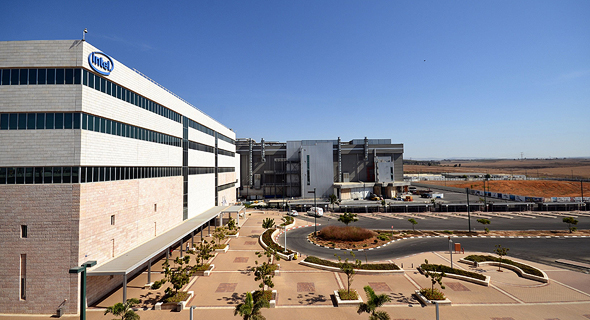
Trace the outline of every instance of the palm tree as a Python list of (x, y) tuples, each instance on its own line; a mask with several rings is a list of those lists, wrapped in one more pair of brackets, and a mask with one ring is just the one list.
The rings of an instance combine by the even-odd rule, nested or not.
[(140, 316), (133, 311), (132, 308), (134, 305), (139, 304), (139, 300), (135, 298), (130, 298), (132, 299), (127, 299), (125, 303), (118, 303), (113, 306), (108, 307), (104, 314), (105, 315), (111, 313), (116, 316), (121, 316), (121, 320), (139, 320)]
[(358, 308), (357, 313), (360, 314), (365, 312), (370, 314), (369, 320), (389, 320), (390, 318), (389, 314), (384, 311), (376, 311), (376, 308), (380, 307), (386, 302), (392, 301), (391, 299), (387, 294), (376, 295), (372, 288), (369, 286), (365, 286), (364, 289), (366, 293), (367, 297), (367, 303), (360, 303)]
[(260, 308), (269, 308), (270, 306), (268, 300), (262, 299), (255, 301), (254, 300), (251, 293), (247, 291), (246, 298), (244, 302), (236, 306), (234, 312), (234, 316), (238, 315), (242, 316), (244, 320), (265, 320), (266, 318), (260, 314)]
[(273, 228), (275, 226), (275, 222), (274, 219), (270, 218), (266, 218), (263, 220), (262, 227), (267, 230)]

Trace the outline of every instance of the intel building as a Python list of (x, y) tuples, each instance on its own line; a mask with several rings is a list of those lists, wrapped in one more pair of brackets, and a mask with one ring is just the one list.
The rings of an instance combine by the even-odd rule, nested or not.
[(85, 290), (87, 303), (92, 304), (106, 294), (126, 284), (129, 277), (150, 267), (151, 262), (172, 246), (193, 235), (206, 224), (226, 213), (236, 199), (240, 165), (233, 131), (136, 70), (127, 67), (110, 55), (81, 40), (60, 41), (28, 41), (0, 42), (0, 243), (0, 313), (54, 314), (58, 308), (66, 313), (80, 313), (81, 295)]

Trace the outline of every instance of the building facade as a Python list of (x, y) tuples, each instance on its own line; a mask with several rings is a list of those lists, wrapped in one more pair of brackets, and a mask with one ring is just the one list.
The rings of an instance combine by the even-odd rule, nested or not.
[[(68, 314), (79, 312), (80, 274), (68, 274), (68, 269), (89, 260), (97, 261), (101, 265), (209, 209), (234, 203), (239, 182), (239, 159), (236, 155), (235, 133), (144, 75), (126, 66), (84, 41), (34, 41), (0, 42), (0, 242), (0, 289), (0, 313), (53, 313), (62, 304)], [(88, 304), (121, 285), (121, 277), (88, 277)]]
[(290, 197), (313, 198), (314, 187), (318, 198), (326, 198), (333, 194), (343, 200), (364, 198), (373, 192), (388, 198), (393, 197), (407, 185), (403, 178), (403, 144), (392, 144), (390, 139), (356, 139), (343, 143), (339, 137), (337, 140), (310, 140), (279, 142), (257, 141), (251, 139), (237, 139), (237, 150), (240, 157), (241, 175), (240, 196), (249, 199), (277, 198)]

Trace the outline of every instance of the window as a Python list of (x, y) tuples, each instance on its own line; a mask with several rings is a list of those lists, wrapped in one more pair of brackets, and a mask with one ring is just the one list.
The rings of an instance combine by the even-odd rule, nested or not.
[(43, 113), (37, 113), (36, 122), (37, 122), (36, 129), (44, 129), (45, 127), (45, 114)]
[[(80, 120), (81, 114), (79, 113), (74, 113), (73, 116), (73, 129), (80, 129)], [(86, 127), (83, 128), (86, 129)]]
[(9, 128), (9, 114), (1, 114), (0, 117), (0, 130), (8, 130)]
[(43, 180), (45, 184), (51, 184), (52, 182), (52, 167), (45, 167), (43, 173)]
[(33, 184), (34, 179), (33, 175), (33, 172), (34, 168), (30, 167), (26, 167), (28, 168), (25, 168), (25, 184)]
[(18, 82), (22, 85), (24, 85), (28, 84), (28, 69), (20, 69), (20, 82)]
[(37, 69), (29, 69), (28, 75), (29, 79), (29, 83), (30, 85), (34, 85), (37, 84)]
[(43, 182), (43, 167), (35, 167), (34, 170), (34, 183), (37, 184), (42, 184)]
[(307, 185), (310, 185), (310, 155), (307, 155)]
[(53, 129), (54, 127), (54, 114), (52, 113), (47, 113), (45, 119), (46, 117), (45, 128), (48, 129)]
[(55, 129), (63, 129), (63, 113), (55, 113)]
[(64, 129), (72, 129), (72, 113), (65, 113), (64, 116)]
[(115, 225), (115, 215), (111, 215), (110, 217), (110, 221), (111, 225)]
[(56, 84), (64, 84), (65, 80), (65, 70), (63, 69), (56, 69)]
[(10, 83), (10, 73), (11, 73), (10, 69), (6, 69), (2, 71), (1, 85), (9, 85)]
[(19, 71), (18, 69), (14, 69), (12, 70), (11, 71), (11, 85), (18, 85), (19, 83)]
[(36, 114), (34, 113), (29, 113), (27, 116), (27, 129), (31, 130), (36, 128), (36, 120), (35, 118)]
[(28, 229), (27, 225), (21, 225), (21, 238), (27, 238), (28, 236)]
[(18, 114), (10, 114), (9, 125), (9, 129), (12, 130), (16, 130), (18, 126)]
[(65, 69), (65, 84), (73, 84), (74, 82), (74, 69)]
[(16, 183), (19, 184), (24, 184), (24, 178), (25, 168), (21, 168), (16, 168)]
[(49, 84), (55, 84), (55, 69), (47, 69), (47, 79), (46, 83)]
[(46, 69), (39, 69), (38, 72), (38, 76), (37, 83), (40, 84), (46, 84)]
[(62, 172), (62, 183), (69, 183), (73, 180), (71, 178), (72, 172), (72, 168), (70, 167), (63, 167)]
[(0, 168), (0, 184), (6, 184), (7, 172), (7, 168)]
[(22, 300), (26, 300), (26, 254), (21, 254), (20, 263), (20, 299)]

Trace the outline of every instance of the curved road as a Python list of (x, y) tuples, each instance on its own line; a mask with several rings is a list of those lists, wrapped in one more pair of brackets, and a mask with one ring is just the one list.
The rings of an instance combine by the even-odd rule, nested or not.
[[(459, 243), (468, 251), (492, 252), (497, 244), (510, 248), (509, 255), (523, 259), (551, 265), (557, 265), (554, 261), (558, 259), (569, 259), (590, 264), (590, 238), (465, 238), (456, 238), (452, 241)], [(371, 261), (387, 261), (418, 253), (432, 251), (448, 251), (448, 240), (444, 238), (415, 238), (397, 241), (378, 249), (355, 252), (358, 258), (365, 257)], [(306, 236), (314, 230), (313, 226), (287, 231), (287, 245), (289, 249), (306, 254), (328, 259), (334, 259), (334, 253), (341, 255), (342, 251), (320, 247), (312, 244), (306, 240)], [(560, 219), (534, 218), (516, 218), (514, 219), (503, 219), (506, 223), (498, 223), (500, 219), (493, 219), (497, 226), (496, 230), (524, 230), (534, 229), (539, 230), (562, 229), (566, 226)], [(420, 229), (457, 230), (466, 230), (467, 222), (463, 219), (452, 219), (453, 221), (434, 221), (430, 218), (419, 221)], [(359, 217), (359, 221), (353, 224), (358, 227), (388, 229), (385, 224), (390, 221), (376, 220), (371, 218)], [(328, 225), (341, 224), (335, 220), (324, 217), (318, 219), (318, 230)], [(578, 226), (590, 224), (590, 218), (579, 217), (580, 222)], [(305, 220), (313, 225), (313, 218), (300, 215), (299, 220)], [(411, 227), (410, 223), (405, 220), (395, 220), (400, 227), (405, 221), (406, 227)], [(284, 234), (279, 240), (281, 244), (284, 243)], [(453, 225), (462, 226), (462, 228), (452, 228)], [(472, 226), (477, 223), (473, 217)]]

